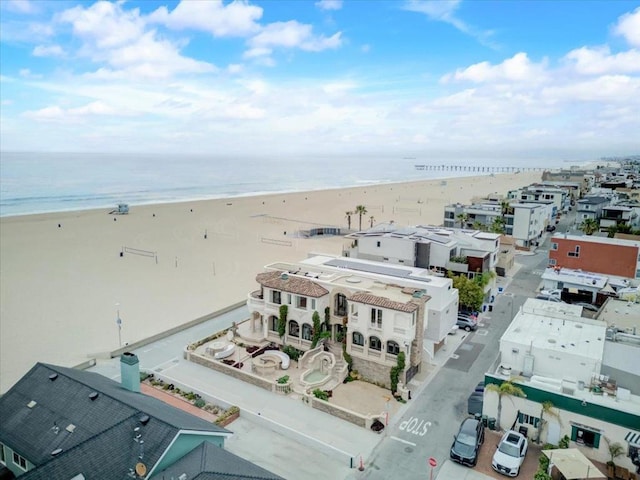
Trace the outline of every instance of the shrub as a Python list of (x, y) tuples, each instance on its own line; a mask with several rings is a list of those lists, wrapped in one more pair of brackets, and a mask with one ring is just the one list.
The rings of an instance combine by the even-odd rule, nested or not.
[(555, 445), (550, 443), (547, 443), (542, 446), (542, 450), (549, 450), (559, 448)]
[(280, 384), (284, 384), (288, 383), (290, 377), (287, 375), (285, 375), (277, 379), (277, 383)]
[(552, 480), (552, 477), (546, 473), (546, 471), (539, 470), (535, 473), (534, 478), (534, 480)]
[(239, 408), (236, 406), (232, 406), (224, 412), (216, 419), (215, 423), (219, 425), (223, 423), (230, 417), (238, 413), (239, 413)]
[(328, 401), (329, 396), (327, 392), (319, 389), (316, 389), (312, 392), (315, 397), (321, 400)]
[(561, 449), (565, 449), (569, 448), (570, 439), (568, 435), (566, 435), (560, 439), (558, 446)]
[(199, 408), (203, 408), (206, 404), (206, 403), (202, 398), (198, 398), (194, 403), (195, 406)]
[(283, 352), (287, 354), (290, 358), (291, 360), (296, 361), (297, 361), (302, 354), (302, 352), (298, 350), (294, 347), (287, 345), (282, 348)]
[(278, 327), (278, 333), (281, 338), (285, 336), (286, 330), (286, 324), (288, 312), (288, 306), (286, 305), (281, 305), (279, 310), (279, 314), (280, 314), (277, 327)]
[(539, 458), (539, 470), (546, 472), (547, 472), (550, 463), (549, 459), (546, 455), (542, 454), (541, 454)]

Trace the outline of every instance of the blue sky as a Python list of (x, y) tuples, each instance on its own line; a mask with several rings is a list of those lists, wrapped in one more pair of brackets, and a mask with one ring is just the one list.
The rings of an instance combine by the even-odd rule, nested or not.
[(0, 148), (4, 151), (171, 152), (260, 155), (357, 154), (433, 156), (556, 156), (568, 159), (639, 153), (640, 143), (640, 1), (449, 1), (283, 0), (232, 2), (211, 0), (98, 2), (1, 0)]

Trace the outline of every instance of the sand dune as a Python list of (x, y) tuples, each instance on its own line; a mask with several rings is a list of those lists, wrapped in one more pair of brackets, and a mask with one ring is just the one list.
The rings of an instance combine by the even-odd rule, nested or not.
[[(305, 257), (311, 251), (339, 254), (346, 241), (340, 237), (298, 238), (296, 231), (318, 225), (348, 226), (344, 213), (363, 203), (369, 212), (362, 220), (363, 228), (369, 225), (371, 215), (375, 223), (392, 220), (401, 225), (442, 223), (444, 205), (453, 202), (468, 202), (472, 196), (501, 192), (539, 180), (539, 172), (453, 179), (365, 187), (134, 207), (128, 215), (115, 216), (108, 214), (108, 209), (0, 218), (0, 391), (4, 392), (38, 360), (72, 367), (99, 352), (111, 351), (119, 346), (116, 316), (120, 312), (123, 342), (133, 342), (184, 323), (244, 299), (256, 287), (255, 276), (265, 264), (280, 260), (294, 261)], [(148, 256), (126, 253), (120, 256), (123, 247), (151, 252)], [(352, 216), (352, 228), (358, 228), (358, 216)]]

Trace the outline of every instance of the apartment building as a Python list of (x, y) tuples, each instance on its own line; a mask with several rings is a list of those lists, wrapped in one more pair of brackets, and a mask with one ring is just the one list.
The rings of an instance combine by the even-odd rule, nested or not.
[(631, 279), (640, 278), (640, 241), (601, 237), (587, 236), (578, 236), (562, 234), (555, 234), (551, 239), (551, 247), (549, 251), (549, 264), (553, 266)]
[[(621, 443), (625, 455), (616, 459), (616, 464), (632, 470), (640, 468), (640, 376), (633, 366), (640, 364), (640, 336), (623, 333), (600, 319), (594, 320), (581, 317), (581, 307), (529, 299), (523, 306), (501, 338), (499, 356), (495, 370), (485, 375), (485, 383), (499, 385), (509, 380), (522, 389), (526, 397), (509, 396), (509, 401), (502, 400), (501, 425), (513, 425), (516, 430), (523, 429), (532, 440), (555, 444), (565, 435), (570, 438), (570, 447), (578, 449), (588, 458), (602, 462), (610, 460), (607, 443)], [(498, 408), (498, 396), (486, 388), (482, 413), (492, 416), (496, 415)], [(635, 322), (640, 332), (640, 304), (633, 304)], [(543, 406), (544, 402), (551, 409), (544, 413)], [(610, 310), (615, 310), (623, 306), (614, 306)]]
[(594, 196), (585, 197), (577, 202), (576, 207), (577, 213), (576, 220), (579, 222), (589, 219), (597, 220), (601, 218), (603, 210), (606, 206), (610, 204), (611, 200), (609, 197), (601, 196)]

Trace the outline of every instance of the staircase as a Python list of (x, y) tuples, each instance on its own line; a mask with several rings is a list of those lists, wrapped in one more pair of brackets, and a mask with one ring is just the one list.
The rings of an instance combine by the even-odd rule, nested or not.
[(323, 389), (330, 390), (341, 384), (345, 377), (339, 377), (340, 372), (347, 369), (346, 363), (343, 357), (342, 342), (336, 342), (331, 340), (327, 340), (326, 344), (330, 353), (334, 355), (335, 359), (335, 365), (333, 368), (334, 373), (329, 381), (324, 385)]

